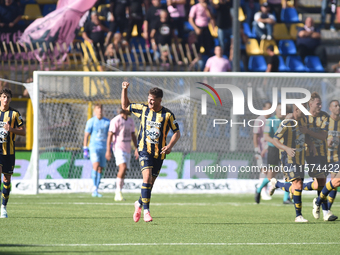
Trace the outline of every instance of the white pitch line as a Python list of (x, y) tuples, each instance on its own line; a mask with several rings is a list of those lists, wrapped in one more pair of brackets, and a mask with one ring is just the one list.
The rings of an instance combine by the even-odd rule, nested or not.
[[(226, 205), (235, 206), (251, 206), (249, 205), (258, 206), (271, 206), (278, 207), (285, 206), (285, 207), (288, 205), (273, 203), (262, 203), (259, 205), (254, 202), (255, 203), (239, 203), (231, 202), (209, 203), (152, 203), (151, 201), (151, 205), (156, 206), (222, 206)], [(130, 206), (134, 204), (132, 203), (119, 203), (121, 202), (113, 203), (108, 203), (88, 202), (43, 202), (39, 203), (33, 203), (36, 205), (90, 205), (96, 205), (117, 206)], [(11, 205), (21, 205), (26, 204), (28, 203), (15, 202), (11, 202)], [(340, 207), (340, 204), (333, 204), (332, 207)]]
[[(161, 246), (205, 246), (203, 245), (210, 246), (270, 246), (275, 245), (273, 246), (286, 245), (339, 245), (340, 242), (321, 242), (305, 243), (307, 242), (299, 243), (289, 243), (284, 243), (122, 243), (100, 244), (17, 244), (19, 245), (14, 244), (12, 245), (21, 246), (44, 247), (74, 247), (78, 246), (82, 247), (95, 246)], [(11, 244), (0, 244), (0, 246), (11, 246)]]

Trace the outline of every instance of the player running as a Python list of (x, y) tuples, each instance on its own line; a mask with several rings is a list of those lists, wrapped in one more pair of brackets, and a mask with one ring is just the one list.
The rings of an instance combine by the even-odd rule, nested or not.
[(340, 138), (340, 106), (338, 100), (332, 100), (329, 105), (329, 109), (331, 114), (328, 118), (328, 129), (327, 146), (328, 144), (327, 157), (328, 169), (331, 174), (331, 181), (326, 184), (323, 188), (319, 196), (313, 200), (313, 215), (317, 220), (320, 216), (320, 206), (322, 203), (326, 203), (326, 199), (328, 198), (328, 215), (331, 215), (327, 218), (323, 220), (329, 221), (336, 220), (338, 217), (332, 214), (330, 210), (331, 208), (337, 193), (337, 189), (340, 185), (340, 177), (339, 173), (340, 161), (340, 148), (339, 144)]
[(26, 132), (22, 118), (19, 112), (9, 106), (12, 98), (12, 93), (10, 89), (5, 88), (0, 91), (0, 100), (1, 104), (0, 109), (0, 171), (0, 187), (1, 185), (1, 173), (3, 173), (4, 178), (3, 178), (2, 201), (1, 209), (0, 218), (8, 218), (7, 209), (7, 205), (9, 198), (11, 186), (11, 176), (12, 176), (15, 164), (15, 139), (17, 135), (25, 136)]
[[(134, 221), (138, 222), (141, 216), (141, 207), (144, 206), (144, 222), (151, 222), (152, 218), (150, 214), (149, 207), (152, 187), (161, 169), (165, 155), (170, 153), (173, 147), (180, 137), (180, 131), (174, 115), (170, 110), (162, 106), (161, 103), (163, 95), (163, 91), (157, 87), (149, 90), (148, 101), (148, 105), (142, 104), (130, 103), (127, 94), (127, 90), (130, 84), (127, 82), (123, 82), (121, 97), (122, 109), (130, 111), (139, 118), (140, 124), (137, 144), (138, 148), (140, 166), (143, 177), (143, 182), (141, 190), (141, 196), (138, 201), (135, 202), (135, 211), (133, 217)], [(166, 143), (166, 138), (170, 128), (174, 133), (168, 145)]]
[[(315, 179), (311, 182), (307, 183), (303, 185), (303, 190), (318, 190), (318, 197), (321, 191), (325, 185), (326, 181), (327, 172), (327, 146), (326, 141), (328, 134), (329, 119), (329, 115), (325, 112), (321, 111), (322, 102), (320, 97), (318, 93), (313, 92), (309, 101), (309, 112), (312, 114), (307, 116), (306, 115), (308, 127), (303, 127), (304, 131), (308, 136), (313, 143), (316, 149), (316, 154), (311, 155), (309, 146), (307, 147), (306, 156), (307, 165), (309, 169), (309, 176)], [(328, 212), (328, 207), (327, 202), (322, 203), (323, 215), (325, 221), (331, 221), (336, 219), (337, 217)]]
[(270, 193), (272, 196), (276, 188), (281, 188), (286, 191), (292, 193), (293, 197), (296, 214), (295, 222), (309, 222), (302, 215), (302, 204), (301, 197), (303, 184), (304, 174), (305, 150), (305, 143), (310, 144), (312, 150), (314, 148), (313, 144), (307, 139), (305, 139), (305, 129), (302, 128), (306, 125), (306, 119), (301, 110), (294, 105), (293, 110), (293, 119), (288, 119), (284, 121), (274, 135), (273, 143), (280, 151), (280, 159), (282, 164), (286, 182), (292, 182), (290, 183), (282, 183), (273, 178), (271, 180), (272, 187)]
[(135, 126), (133, 120), (129, 116), (131, 113), (127, 111), (120, 108), (120, 114), (115, 117), (111, 120), (107, 140), (106, 157), (107, 161), (111, 159), (111, 144), (113, 144), (112, 148), (115, 158), (115, 162), (119, 169), (117, 175), (116, 184), (115, 201), (123, 201), (122, 190), (124, 183), (125, 174), (127, 169), (130, 169), (131, 151), (131, 139), (135, 147), (135, 158), (138, 159), (137, 141), (135, 134)]
[[(86, 124), (85, 131), (83, 146), (84, 154), (84, 158), (86, 159), (90, 158), (93, 168), (91, 173), (91, 177), (93, 181), (94, 186), (94, 190), (92, 194), (93, 197), (103, 197), (98, 191), (99, 186), (102, 175), (103, 168), (105, 168), (106, 164), (106, 158), (105, 158), (107, 138), (110, 122), (108, 119), (103, 117), (103, 108), (102, 104), (95, 104), (94, 109), (94, 114), (95, 116), (88, 120)], [(89, 148), (87, 147), (89, 135), (90, 137), (91, 135)]]

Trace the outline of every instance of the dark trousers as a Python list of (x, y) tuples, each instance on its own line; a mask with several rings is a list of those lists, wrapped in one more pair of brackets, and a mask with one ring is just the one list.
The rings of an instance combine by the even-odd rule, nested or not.
[(200, 52), (200, 48), (203, 47), (204, 47), (205, 51), (204, 53), (209, 56), (213, 54), (212, 53), (214, 46), (214, 41), (212, 36), (210, 32), (208, 27), (199, 27), (201, 30), (201, 34), (199, 35), (197, 35), (198, 49), (197, 48), (198, 53)]
[(319, 57), (322, 64), (325, 69), (327, 66), (327, 55), (326, 51), (324, 47), (320, 45), (314, 49), (310, 49), (308, 48), (304, 45), (298, 45), (297, 48), (298, 56), (299, 54), (303, 61), (305, 57), (309, 55), (314, 55)]

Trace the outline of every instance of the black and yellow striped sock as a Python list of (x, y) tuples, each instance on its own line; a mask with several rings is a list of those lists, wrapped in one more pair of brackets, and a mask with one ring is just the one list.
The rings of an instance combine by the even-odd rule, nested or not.
[(294, 206), (295, 206), (296, 216), (297, 217), (303, 214), (301, 213), (302, 207), (302, 202), (301, 198), (302, 190), (298, 190), (296, 188), (293, 194)]
[(149, 210), (149, 207), (151, 195), (151, 184), (145, 183), (142, 184), (141, 193), (143, 205), (144, 210)]
[(3, 199), (2, 200), (2, 205), (6, 206), (8, 202), (9, 198), (11, 185), (10, 182), (3, 182), (3, 186), (2, 195)]
[(331, 210), (332, 204), (333, 204), (337, 194), (337, 189), (333, 189), (329, 194), (327, 198), (328, 198), (328, 210)]

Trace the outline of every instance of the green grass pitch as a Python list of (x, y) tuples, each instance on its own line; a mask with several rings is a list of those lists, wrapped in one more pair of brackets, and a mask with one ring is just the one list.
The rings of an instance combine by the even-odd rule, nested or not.
[[(114, 194), (106, 194), (101, 198), (93, 198), (88, 194), (42, 195), (28, 196), (11, 195), (7, 209), (10, 218), (0, 220), (1, 239), (0, 244), (0, 254), (12, 255), (17, 254), (257, 254), (331, 254), (340, 246), (339, 233), (340, 221), (330, 222), (325, 222), (321, 219), (315, 220), (312, 215), (312, 195), (303, 195), (303, 215), (311, 222), (307, 223), (294, 223), (295, 213), (293, 205), (282, 205), (282, 195), (275, 195), (271, 201), (263, 201), (258, 205), (254, 203), (253, 195), (169, 195), (153, 194), (150, 207), (153, 222), (145, 223), (142, 218), (137, 224), (133, 221), (132, 216), (134, 209), (133, 204), (138, 194), (125, 194), (126, 202), (114, 202)], [(332, 210), (335, 215), (340, 215), (340, 205), (336, 201)]]

